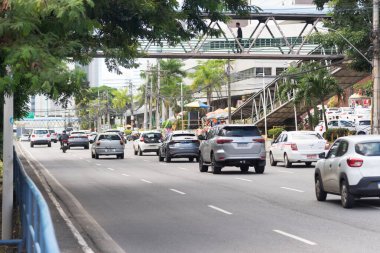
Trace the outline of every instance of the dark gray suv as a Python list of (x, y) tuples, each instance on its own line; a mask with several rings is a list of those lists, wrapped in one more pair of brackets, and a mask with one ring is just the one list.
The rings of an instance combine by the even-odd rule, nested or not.
[(205, 136), (198, 136), (202, 141), (199, 148), (199, 168), (201, 172), (207, 172), (210, 165), (214, 174), (219, 174), (224, 166), (233, 166), (240, 167), (241, 172), (245, 173), (248, 172), (250, 166), (254, 167), (256, 173), (261, 174), (264, 172), (266, 163), (265, 141), (261, 135), (257, 127), (253, 125), (221, 125), (211, 128)]

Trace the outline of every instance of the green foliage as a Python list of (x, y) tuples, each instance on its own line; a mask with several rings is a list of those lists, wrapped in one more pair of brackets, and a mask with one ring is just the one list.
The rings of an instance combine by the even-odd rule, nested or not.
[(350, 135), (350, 131), (348, 129), (344, 128), (337, 128), (333, 129), (328, 129), (323, 135), (323, 136), (327, 141), (332, 142), (336, 140), (337, 138)]
[(315, 34), (314, 38), (325, 46), (337, 45), (340, 51), (345, 53), (345, 54), (351, 61), (351, 67), (359, 71), (371, 72), (371, 65), (343, 38), (348, 39), (351, 43), (371, 61), (373, 57), (373, 50), (371, 50), (372, 40), (371, 36), (372, 30), (372, 0), (351, 1), (343, 0), (336, 0), (332, 1), (328, 0), (314, 0), (318, 8), (323, 9), (324, 4), (329, 3), (333, 10), (331, 14), (332, 19), (324, 22), (325, 27), (333, 29), (328, 33), (322, 34)]
[(168, 129), (172, 128), (172, 124), (173, 125), (171, 121), (167, 120), (168, 121), (164, 121), (162, 124), (162, 127), (165, 128), (170, 128)]
[(358, 83), (353, 86), (356, 92), (359, 92), (357, 91), (362, 90), (363, 95), (370, 97), (374, 96), (373, 95), (373, 81), (371, 80), (368, 81), (363, 83)]
[(284, 130), (284, 128), (279, 128), (279, 127), (277, 128), (273, 128), (268, 130), (268, 137), (273, 139), (273, 140), (277, 139), (277, 138)]
[(128, 135), (132, 134), (132, 130), (130, 129), (125, 129), (124, 131), (125, 135)]

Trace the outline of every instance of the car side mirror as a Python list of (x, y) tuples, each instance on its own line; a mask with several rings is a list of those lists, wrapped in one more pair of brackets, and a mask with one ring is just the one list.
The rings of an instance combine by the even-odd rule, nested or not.
[(199, 135), (198, 138), (198, 140), (205, 140), (206, 139), (205, 136), (201, 135)]
[(94, 140), (91, 140), (89, 141), (91, 145), (92, 144), (94, 143)]
[(324, 153), (320, 153), (319, 156), (320, 159), (325, 159), (326, 157), (325, 153), (323, 152)]

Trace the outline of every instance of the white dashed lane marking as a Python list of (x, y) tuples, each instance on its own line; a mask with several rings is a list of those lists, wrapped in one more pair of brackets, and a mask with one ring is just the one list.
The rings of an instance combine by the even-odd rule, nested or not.
[(172, 191), (182, 195), (183, 195), (187, 194), (183, 192), (175, 189), (169, 189)]
[(113, 171), (115, 170), (112, 168), (107, 168), (108, 170)]
[(149, 183), (151, 184), (153, 182), (143, 179), (141, 179), (142, 182)]
[(228, 215), (232, 215), (232, 213), (218, 207), (211, 205), (209, 205), (207, 206), (215, 210), (223, 213)]
[(252, 180), (243, 178), (236, 178), (234, 179), (244, 181), (251, 182), (252, 182)]
[(306, 244), (314, 246), (317, 245), (316, 243), (300, 237), (292, 234), (290, 234), (280, 230), (273, 230), (273, 232), (280, 234), (293, 239), (297, 240)]
[(279, 187), (286, 190), (298, 192), (303, 193), (304, 191), (292, 188), (284, 187)]

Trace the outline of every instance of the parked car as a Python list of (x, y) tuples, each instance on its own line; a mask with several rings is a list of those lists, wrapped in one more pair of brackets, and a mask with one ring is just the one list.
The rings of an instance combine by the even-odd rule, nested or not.
[(358, 120), (356, 123), (356, 127), (357, 135), (361, 135), (370, 134), (371, 130), (371, 120)]
[(353, 207), (356, 198), (367, 197), (380, 197), (380, 170), (378, 165), (380, 164), (380, 135), (356, 136), (349, 136), (338, 138), (331, 147), (326, 156), (322, 152), (321, 159), (317, 162), (315, 170), (315, 187), (316, 197), (318, 201), (325, 201), (328, 193), (341, 195), (341, 203), (344, 208), (349, 208)]
[[(340, 120), (332, 120), (328, 121), (328, 125), (327, 123), (329, 129), (344, 128), (348, 129), (350, 131), (355, 131), (356, 129), (354, 122), (346, 120), (342, 120), (338, 119)], [(324, 122), (325, 121), (321, 121), (315, 128), (315, 132), (319, 133), (322, 137), (326, 130)]]
[(319, 154), (323, 152), (328, 149), (328, 144), (326, 140), (322, 138), (319, 134), (312, 131), (283, 131), (278, 137), (272, 144), (269, 152), (270, 162), (271, 166), (276, 166), (278, 162), (283, 162), (286, 168), (291, 167), (293, 163), (305, 163), (306, 166), (310, 166), (312, 162), (316, 162), (319, 158)]
[(99, 159), (100, 154), (101, 155), (105, 155), (107, 156), (112, 155), (116, 155), (117, 158), (124, 159), (124, 152), (125, 144), (119, 134), (115, 133), (101, 133), (96, 136), (95, 141), (91, 141), (92, 145), (91, 150), (91, 154), (92, 158)]
[(33, 147), (35, 146), (33, 145), (48, 145), (48, 147), (51, 147), (51, 141), (50, 134), (48, 129), (33, 129), (31, 134), (30, 141), (30, 146)]
[(84, 149), (89, 149), (89, 140), (87, 134), (86, 134), (83, 132), (74, 132), (74, 131), (70, 134), (68, 142), (68, 147), (69, 149), (73, 147), (84, 147)]
[(55, 130), (50, 129), (47, 131), (49, 131), (51, 139), (52, 142), (57, 143), (58, 139), (58, 135), (55, 131)]
[(30, 135), (28, 134), (22, 134), (20, 138), (20, 141), (30, 141)]
[(134, 154), (137, 155), (142, 156), (144, 152), (145, 153), (150, 152), (155, 152), (158, 156), (159, 152), (159, 149), (162, 144), (162, 135), (160, 132), (154, 131), (146, 131), (141, 133), (140, 138), (135, 140), (133, 143)]
[(262, 137), (257, 127), (253, 125), (219, 125), (210, 129), (205, 137), (199, 136), (202, 141), (199, 148), (199, 168), (201, 172), (208, 172), (208, 166), (211, 166), (213, 174), (218, 174), (224, 166), (233, 166), (240, 167), (242, 173), (248, 172), (250, 166), (254, 166), (256, 173), (261, 174), (264, 172), (266, 163), (265, 141)]
[(171, 162), (172, 158), (188, 158), (191, 163), (194, 159), (198, 160), (199, 146), (200, 142), (195, 134), (187, 131), (174, 131), (166, 137), (164, 141), (160, 147), (158, 153), (159, 161), (162, 161)]

